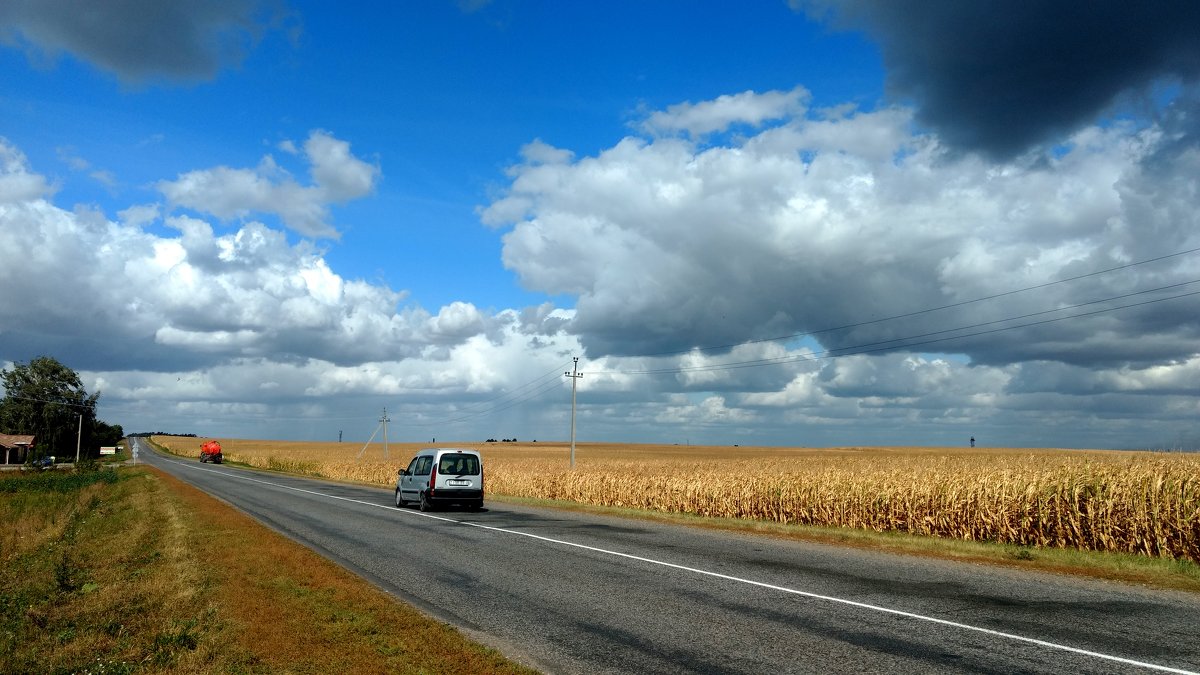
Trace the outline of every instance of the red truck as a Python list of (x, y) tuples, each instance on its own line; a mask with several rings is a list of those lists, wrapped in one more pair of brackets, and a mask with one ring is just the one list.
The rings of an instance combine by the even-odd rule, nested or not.
[(218, 464), (222, 463), (223, 459), (221, 446), (219, 442), (214, 440), (205, 442), (201, 447), (200, 456), (199, 460), (201, 463), (210, 462)]

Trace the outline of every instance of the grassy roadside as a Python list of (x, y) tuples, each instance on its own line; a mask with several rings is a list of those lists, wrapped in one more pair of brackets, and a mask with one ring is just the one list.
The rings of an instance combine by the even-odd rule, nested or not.
[(399, 603), (347, 571), (262, 526), (223, 503), (148, 467), (82, 472), (50, 472), (0, 477), (0, 517), (8, 526), (0, 535), (0, 672), (93, 673), (173, 672), (194, 673), (499, 673), (532, 672), (510, 662), (496, 652), (468, 641), (457, 631)]

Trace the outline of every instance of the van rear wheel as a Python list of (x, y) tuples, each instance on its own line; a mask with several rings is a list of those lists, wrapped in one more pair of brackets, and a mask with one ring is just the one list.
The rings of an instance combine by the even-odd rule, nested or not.
[(419, 508), (421, 512), (427, 512), (432, 510), (434, 505), (429, 501), (425, 492), (420, 492), (420, 499)]

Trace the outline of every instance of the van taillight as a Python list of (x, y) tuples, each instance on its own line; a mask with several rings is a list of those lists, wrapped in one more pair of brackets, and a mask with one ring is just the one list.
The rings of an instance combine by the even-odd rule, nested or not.
[(431, 468), (430, 480), (428, 490), (430, 498), (432, 498), (436, 484), (437, 472), (437, 463), (435, 462)]

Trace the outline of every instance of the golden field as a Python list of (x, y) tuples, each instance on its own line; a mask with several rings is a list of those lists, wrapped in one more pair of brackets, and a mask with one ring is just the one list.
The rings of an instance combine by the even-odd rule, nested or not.
[[(1200, 562), (1200, 456), (1165, 453), (1031, 449), (718, 447), (577, 443), (575, 470), (569, 468), (569, 448), (562, 444), (538, 443), (458, 444), (480, 449), (485, 457), (487, 493), (707, 516), (898, 532), (1030, 546), (1121, 552)], [(394, 485), (395, 474), (423, 444), (389, 444), (389, 460), (384, 461), (382, 444), (362, 445), (352, 444), (220, 439), (226, 459), (256, 467), (385, 486)], [(204, 439), (160, 436), (152, 440), (178, 454), (195, 457)]]

